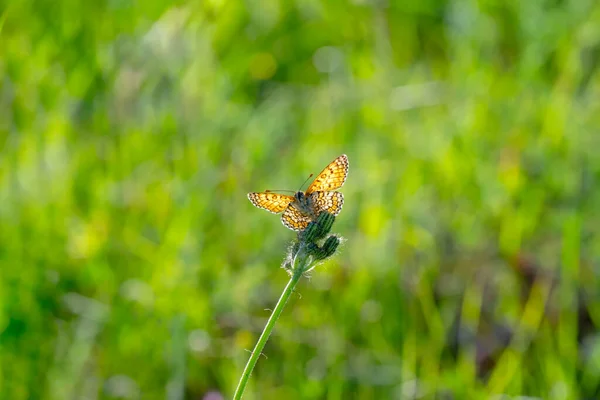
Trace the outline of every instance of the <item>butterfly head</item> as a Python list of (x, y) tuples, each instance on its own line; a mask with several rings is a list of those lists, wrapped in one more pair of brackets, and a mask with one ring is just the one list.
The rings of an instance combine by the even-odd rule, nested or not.
[(305, 193), (302, 191), (297, 191), (294, 196), (295, 198), (298, 202), (302, 202), (306, 197)]

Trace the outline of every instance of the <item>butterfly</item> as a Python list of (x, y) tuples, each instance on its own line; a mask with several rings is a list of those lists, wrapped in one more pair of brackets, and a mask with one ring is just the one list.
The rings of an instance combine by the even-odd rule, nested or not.
[(311, 221), (315, 220), (323, 210), (337, 216), (341, 210), (344, 200), (342, 193), (335, 191), (343, 185), (347, 177), (349, 166), (348, 158), (344, 153), (334, 160), (314, 179), (305, 192), (299, 191), (292, 196), (275, 193), (269, 191), (248, 193), (248, 197), (254, 206), (264, 209), (273, 213), (283, 213), (281, 218), (284, 226), (295, 231), (303, 231)]

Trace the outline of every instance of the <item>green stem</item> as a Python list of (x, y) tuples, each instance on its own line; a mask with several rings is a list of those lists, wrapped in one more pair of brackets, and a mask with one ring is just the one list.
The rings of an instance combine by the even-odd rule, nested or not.
[(295, 287), (307, 266), (307, 260), (305, 259), (299, 263), (304, 264), (296, 267), (290, 280), (286, 286), (275, 307), (247, 363), (239, 382), (233, 398), (235, 400), (240, 400), (242, 397), (250, 376), (276, 323)]

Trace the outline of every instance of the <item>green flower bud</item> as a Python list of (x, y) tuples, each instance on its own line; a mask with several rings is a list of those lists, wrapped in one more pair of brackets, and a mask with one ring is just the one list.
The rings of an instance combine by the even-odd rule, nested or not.
[(340, 239), (336, 236), (332, 235), (333, 236), (328, 237), (323, 246), (319, 246), (314, 243), (308, 243), (306, 246), (306, 250), (308, 254), (312, 256), (316, 260), (323, 260), (333, 255), (337, 249), (340, 243)]
[(314, 259), (320, 260), (323, 255), (323, 253), (320, 247), (316, 244), (311, 242), (307, 244), (306, 249), (307, 254), (311, 255)]
[(335, 220), (335, 216), (327, 212), (321, 212), (315, 221), (310, 222), (307, 227), (299, 233), (299, 240), (303, 242), (313, 243), (319, 240), (324, 238), (330, 231)]
[(318, 259), (325, 259), (331, 257), (336, 251), (341, 241), (339, 237), (332, 235), (333, 236), (329, 236), (321, 248), (321, 253), (322, 251), (321, 257)]

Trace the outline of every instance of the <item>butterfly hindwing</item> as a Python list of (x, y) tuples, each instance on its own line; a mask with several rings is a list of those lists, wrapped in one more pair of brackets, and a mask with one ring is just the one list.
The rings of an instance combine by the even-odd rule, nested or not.
[(313, 205), (315, 209), (317, 215), (322, 211), (326, 211), (335, 216), (339, 214), (342, 208), (344, 201), (343, 193), (337, 192), (315, 191), (310, 196), (310, 201)]
[(305, 229), (311, 221), (311, 217), (306, 215), (302, 213), (296, 208), (291, 204), (285, 211), (282, 216), (282, 221), (283, 225), (292, 230), (297, 231), (301, 231)]

